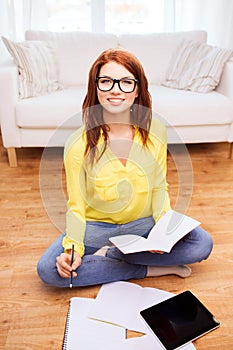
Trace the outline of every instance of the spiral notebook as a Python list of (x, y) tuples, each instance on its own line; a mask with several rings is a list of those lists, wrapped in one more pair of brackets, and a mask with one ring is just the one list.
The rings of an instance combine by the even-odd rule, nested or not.
[(126, 332), (124, 328), (107, 323), (94, 320), (88, 318), (88, 314), (95, 300), (90, 298), (74, 297), (70, 299), (70, 303), (68, 312), (67, 317), (64, 335), (63, 345), (62, 350), (77, 350), (77, 348), (89, 350), (95, 349), (96, 350), (101, 350), (109, 348), (109, 342), (121, 343), (125, 338)]
[(62, 350), (67, 350), (67, 346), (68, 336), (69, 331), (70, 317), (70, 306), (68, 310), (66, 322), (64, 335), (63, 344)]
[[(96, 300), (88, 298), (80, 298), (71, 298), (67, 317), (62, 350), (75, 350), (79, 349), (92, 350), (104, 350), (109, 349), (109, 344), (111, 344), (111, 350), (163, 350), (157, 338), (149, 333), (143, 336), (127, 339), (126, 338), (126, 329), (123, 327), (117, 326), (110, 323), (97, 320), (89, 319), (88, 316), (90, 310)], [(195, 350), (194, 344), (190, 344), (183, 349), (186, 350)]]
[[(129, 282), (120, 281), (103, 285), (95, 299), (89, 298), (74, 297), (70, 299), (69, 307), (65, 329), (63, 345), (62, 350), (75, 350), (79, 349), (92, 350), (102, 350), (109, 349), (109, 344), (111, 344), (111, 350), (161, 350), (165, 349), (170, 350), (176, 349), (182, 346), (182, 350), (194, 350), (195, 348), (191, 341), (215, 328), (219, 327), (219, 322), (215, 320), (212, 314), (189, 291), (176, 295), (168, 292), (153, 288), (145, 287)], [(126, 334), (127, 329), (141, 332), (145, 334), (144, 336), (127, 339)], [(177, 332), (177, 339), (171, 345), (169, 339), (162, 337), (164, 326), (167, 338), (172, 334), (172, 340)], [(186, 303), (181, 305), (175, 301), (179, 300)], [(168, 323), (166, 324), (166, 311), (168, 314)], [(177, 327), (173, 324), (177, 318)], [(174, 325), (171, 332), (171, 327), (166, 325)], [(168, 304), (168, 309), (162, 309)], [(158, 324), (154, 324), (157, 318)], [(173, 310), (170, 304), (174, 306)]]

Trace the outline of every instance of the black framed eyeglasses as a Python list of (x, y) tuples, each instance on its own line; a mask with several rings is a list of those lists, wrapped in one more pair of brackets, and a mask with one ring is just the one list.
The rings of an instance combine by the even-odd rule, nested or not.
[(137, 83), (138, 83), (138, 80), (133, 78), (128, 78), (114, 79), (107, 76), (101, 76), (96, 78), (96, 81), (98, 89), (105, 92), (110, 91), (114, 86), (117, 83), (120, 90), (125, 93), (130, 93), (134, 91)]

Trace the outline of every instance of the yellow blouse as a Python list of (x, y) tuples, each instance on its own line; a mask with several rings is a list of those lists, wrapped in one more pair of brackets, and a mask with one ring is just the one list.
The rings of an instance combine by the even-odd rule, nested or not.
[[(85, 146), (85, 133), (83, 127), (79, 129), (70, 137), (65, 146), (64, 159), (68, 196), (68, 208), (66, 216), (66, 235), (63, 240), (63, 246), (65, 250), (71, 249), (73, 243), (75, 245), (75, 249), (82, 257), (84, 253), (84, 240), (86, 221), (95, 221), (122, 224), (144, 217), (153, 216), (156, 222), (163, 211), (167, 212), (170, 208), (170, 201), (168, 193), (168, 188), (166, 180), (167, 162), (167, 154), (166, 131), (165, 126), (157, 119), (153, 118), (150, 130), (149, 137), (148, 146), (144, 147), (141, 140), (140, 134), (136, 128), (134, 139), (131, 147), (127, 162), (125, 166), (121, 162), (108, 147), (98, 162), (91, 166), (88, 161), (84, 156)], [(101, 151), (104, 141), (101, 135), (97, 147)]]

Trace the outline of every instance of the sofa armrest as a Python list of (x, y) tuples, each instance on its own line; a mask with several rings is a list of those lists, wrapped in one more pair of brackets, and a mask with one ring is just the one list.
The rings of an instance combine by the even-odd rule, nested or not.
[(217, 86), (216, 91), (228, 97), (233, 101), (233, 58), (232, 58), (225, 64), (224, 68), (219, 85)]
[[(233, 103), (233, 58), (231, 58), (225, 65), (222, 75), (220, 83), (217, 88), (216, 91), (230, 98)], [(232, 143), (233, 141), (233, 123), (232, 123), (229, 134), (228, 138), (228, 142)], [(232, 158), (232, 149), (233, 147), (231, 143), (230, 154), (230, 158)]]
[(15, 147), (21, 147), (20, 136), (19, 130), (16, 124), (15, 115), (15, 107), (17, 102), (19, 98), (18, 89), (18, 74), (17, 69), (13, 62), (9, 61), (10, 62), (0, 64), (0, 118), (2, 138), (4, 147), (8, 148)]

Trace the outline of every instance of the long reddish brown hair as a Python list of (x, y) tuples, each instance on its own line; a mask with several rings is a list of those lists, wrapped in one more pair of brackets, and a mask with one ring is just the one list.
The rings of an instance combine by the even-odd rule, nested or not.
[(138, 94), (131, 109), (130, 121), (132, 125), (137, 125), (143, 145), (146, 146), (147, 143), (149, 130), (152, 116), (151, 97), (148, 90), (148, 82), (143, 68), (140, 62), (133, 54), (126, 50), (122, 49), (108, 49), (100, 54), (99, 56), (93, 64), (89, 72), (88, 86), (88, 90), (84, 100), (82, 108), (84, 125), (85, 125), (87, 142), (86, 146), (85, 155), (89, 154), (91, 163), (93, 164), (96, 154), (96, 146), (102, 129), (105, 144), (101, 154), (98, 156), (97, 161), (105, 151), (107, 143), (109, 126), (104, 123), (103, 116), (103, 110), (98, 99), (97, 92), (96, 79), (99, 75), (100, 70), (102, 66), (112, 61), (122, 65), (138, 80), (137, 87), (138, 85)]

